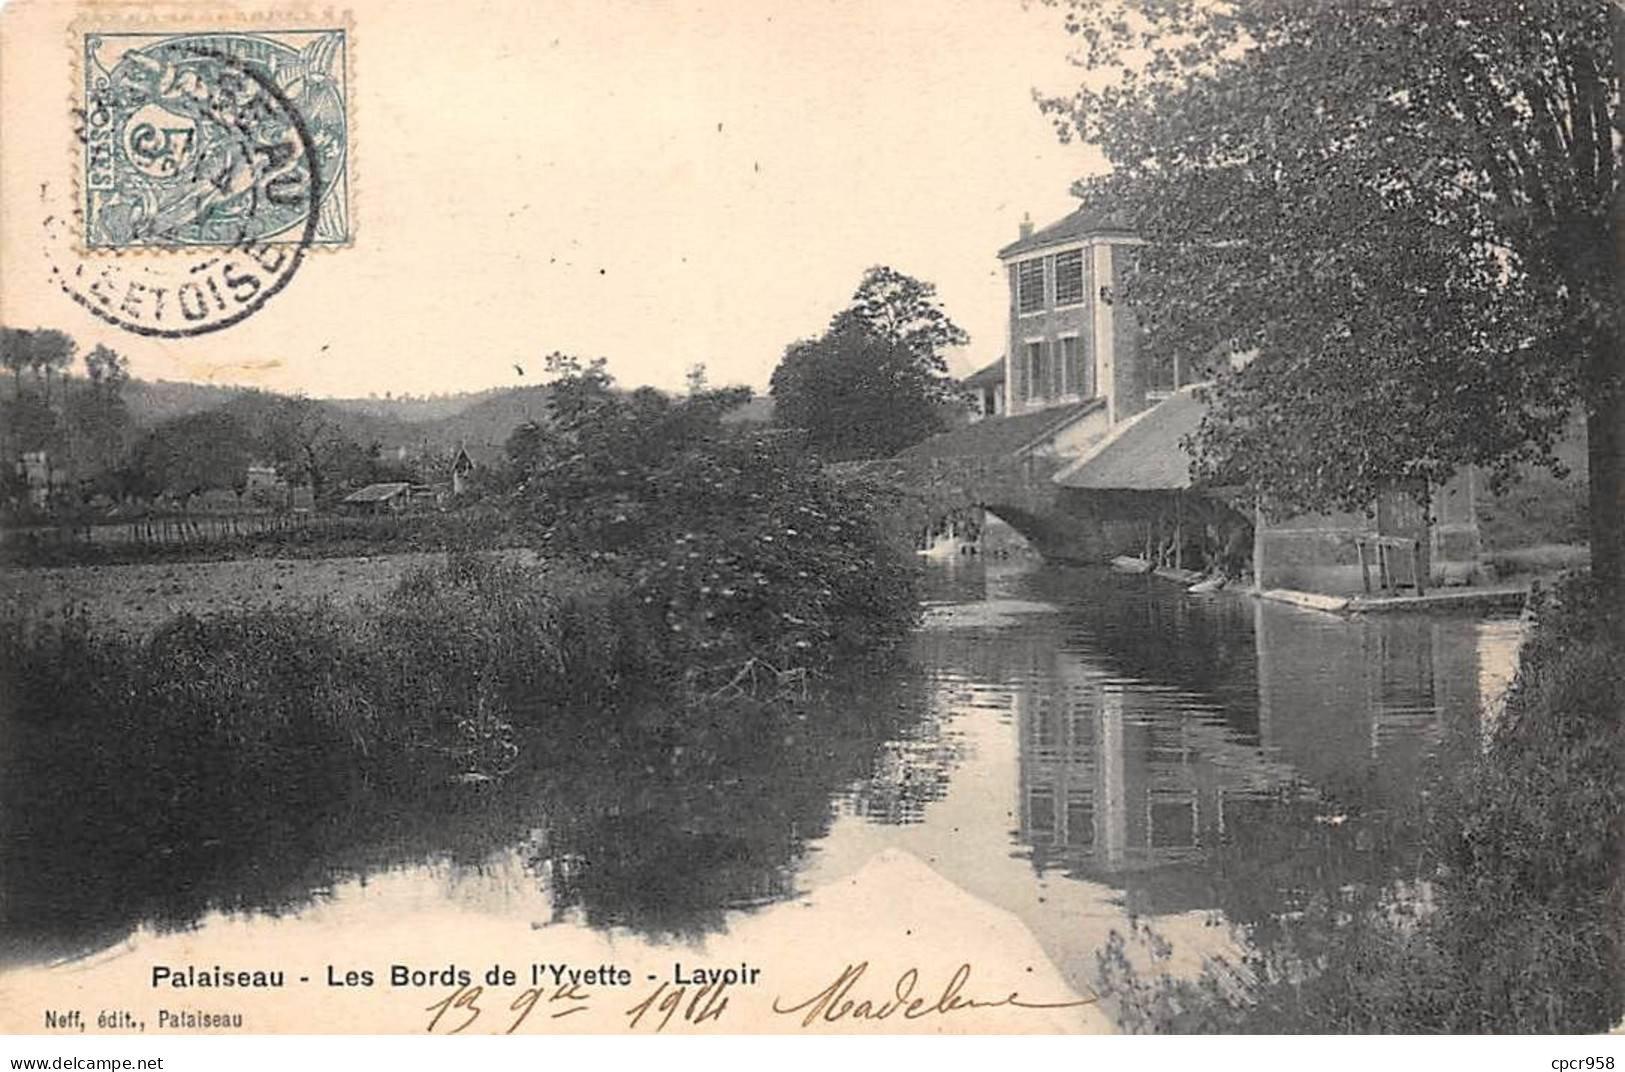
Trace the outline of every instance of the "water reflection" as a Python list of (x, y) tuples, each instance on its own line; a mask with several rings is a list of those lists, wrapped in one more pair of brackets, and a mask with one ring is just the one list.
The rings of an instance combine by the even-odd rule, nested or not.
[[(1516, 657), (1517, 624), (1407, 616), (1345, 620), (1230, 593), (1196, 599), (1159, 580), (1100, 572), (1041, 570), (982, 576), (985, 597), (993, 601), (1050, 599), (1059, 613), (1018, 619), (1013, 627), (967, 634), (948, 630), (920, 638), (920, 661), (942, 680), (1008, 711), (1014, 726), (1017, 774), (1014, 839), (1037, 875), (1056, 872), (1117, 890), (1127, 911), (1158, 915), (1200, 909), (1225, 911), (1234, 922), (1252, 922), (1289, 912), (1306, 887), (1388, 880), (1415, 865), (1415, 806), (1446, 732), (1478, 736)], [(950, 582), (959, 599), (966, 599), (976, 572), (961, 565)]]
[[(198, 928), (202, 950), (221, 919), (319, 918), (330, 903), (354, 927), (386, 927), (393, 913), (478, 910), (538, 926), (686, 941), (738, 927), (745, 915), (841, 881), (887, 850), (902, 849), (970, 896), (1020, 919), (1068, 983), (1083, 993), (1093, 982), (1096, 953), (1131, 914), (1154, 917), (1183, 955), (1213, 950), (1217, 920), (1266, 930), (1319, 891), (1394, 880), (1416, 866), (1414, 805), (1444, 738), (1482, 733), (1486, 698), (1505, 682), (1516, 654), (1517, 624), (1400, 616), (1349, 621), (1223, 593), (1199, 599), (1152, 578), (957, 560), (935, 574), (941, 608), (898, 666), (807, 705), (672, 711), (573, 722), (529, 742), (530, 767), (500, 786), (421, 789), (237, 769), (168, 738), (129, 754), (119, 769), (74, 770), (73, 750), (54, 751), (47, 732), (8, 744), (0, 765), (0, 956), (14, 964), (85, 952), (142, 929)], [(826, 926), (803, 914), (785, 926)]]
[[(792, 892), (794, 871), (808, 844), (826, 833), (838, 795), (883, 767), (875, 757), (930, 746), (909, 715), (917, 706), (901, 698), (913, 676), (856, 682), (822, 707), (739, 702), (681, 711), (662, 707), (586, 720), (527, 741), (528, 767), (498, 786), (435, 786), (295, 777), (292, 770), (244, 770), (183, 740), (163, 740), (161, 748), (102, 750), (95, 770), (74, 769), (81, 753), (55, 748), (47, 735), (6, 750), (0, 765), (0, 964), (78, 956), (118, 941), (137, 929), (185, 930), (211, 914), (299, 914), (326, 900), (346, 882), (400, 869), (418, 870), (425, 888), (448, 889), (446, 874), (519, 875), (542, 897), (519, 898), (538, 923), (573, 922), (593, 928), (619, 927), (652, 937), (692, 937), (722, 928), (726, 912), (781, 899)], [(870, 777), (876, 811), (898, 819), (930, 798), (930, 788)]]

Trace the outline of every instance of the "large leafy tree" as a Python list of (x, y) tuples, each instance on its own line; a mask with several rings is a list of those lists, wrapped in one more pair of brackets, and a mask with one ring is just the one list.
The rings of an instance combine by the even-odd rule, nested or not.
[(1257, 353), (1250, 363), (1218, 362), (1212, 411), (1196, 439), (1202, 469), (1225, 480), (1244, 480), (1276, 509), (1362, 508), (1381, 490), (1425, 487), (1467, 463), (1482, 466), (1503, 483), (1525, 462), (1554, 463), (1550, 446), (1577, 408), (1587, 421), (1593, 571), (1618, 586), (1625, 557), (1625, 514), (1620, 480), (1625, 434), (1625, 394), (1621, 388), (1621, 276), (1616, 270), (1621, 154), (1618, 49), (1625, 46), (1625, 12), (1594, 0), (1339, 0), (1327, 4), (1293, 0), (1063, 0), (1086, 84), (1073, 97), (1043, 101), (1063, 134), (1101, 146), (1113, 172), (1078, 184), (1080, 196), (1121, 202), (1145, 240), (1125, 294), (1146, 327), (1150, 352), (1199, 362), (1227, 353)]
[(884, 458), (943, 429), (943, 411), (956, 397), (956, 387), (947, 372), (944, 350), (968, 342), (968, 335), (950, 319), (938, 303), (934, 286), (882, 265), (866, 272), (848, 307), (836, 315), (824, 335), (792, 344), (771, 376), (776, 423), (804, 430), (814, 448), (830, 459)]

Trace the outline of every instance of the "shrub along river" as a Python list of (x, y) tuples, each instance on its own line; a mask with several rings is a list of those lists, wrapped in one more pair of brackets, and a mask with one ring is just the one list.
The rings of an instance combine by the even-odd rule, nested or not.
[(1409, 817), (1442, 741), (1480, 738), (1516, 665), (1519, 623), (1410, 615), (1346, 620), (1223, 592), (1197, 597), (1157, 579), (970, 558), (931, 565), (929, 613), (898, 667), (840, 684), (835, 693), (753, 718), (659, 717), (636, 729), (555, 728), (527, 747), (528, 764), (500, 783), (448, 786), (403, 799), (344, 788), (295, 808), (232, 791), (165, 790), (150, 799), (203, 801), (192, 815), (104, 815), (96, 772), (60, 767), (17, 774), (85, 786), (49, 823), (30, 823), (27, 843), (6, 845), (4, 964), (12, 974), (147, 949), (147, 961), (172, 955), (179, 934), (190, 963), (236, 963), (292, 939), (315, 949), (314, 960), (390, 962), (418, 935), (477, 935), (520, 924), (559, 948), (576, 939), (608, 942), (633, 963), (653, 944), (682, 953), (734, 933), (835, 935), (833, 890), (877, 859), (908, 860), (894, 899), (907, 904), (925, 874), (965, 902), (1024, 925), (1052, 977), (1089, 994), (1110, 934), (1146, 922), (1166, 969), (1188, 973), (1207, 955), (1231, 953), (1297, 909), (1313, 891), (1415, 878), (1418, 833)]

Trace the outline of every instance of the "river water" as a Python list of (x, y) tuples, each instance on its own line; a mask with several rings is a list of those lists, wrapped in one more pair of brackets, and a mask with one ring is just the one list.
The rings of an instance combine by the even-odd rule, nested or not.
[[(1313, 889), (1406, 879), (1416, 862), (1416, 830), (1406, 822), (1444, 742), (1482, 739), (1515, 666), (1519, 623), (1405, 614), (1346, 619), (1222, 592), (1198, 597), (1162, 580), (1009, 560), (954, 559), (929, 566), (930, 609), (899, 670), (843, 683), (836, 698), (751, 730), (674, 724), (606, 748), (596, 738), (555, 734), (539, 772), (501, 789), (428, 794), (420, 807), (338, 805), (298, 817), (254, 813), (140, 850), (149, 865), (102, 873), (95, 845), (36, 846), (17, 904), (66, 896), (71, 906), (8, 945), (6, 983), (52, 992), (100, 978), (123, 990), (153, 962), (237, 963), (290, 947), (309, 951), (293, 970), (482, 957), (544, 939), (551, 956), (777, 958), (810, 957), (827, 941), (908, 942), (955, 960), (954, 945), (1019, 961), (1048, 987), (1090, 994), (1108, 938), (1146, 923), (1157, 934), (1163, 970), (1186, 974), (1296, 910)], [(370, 1028), (320, 1019), (305, 1009), (296, 1023), (313, 1030)]]

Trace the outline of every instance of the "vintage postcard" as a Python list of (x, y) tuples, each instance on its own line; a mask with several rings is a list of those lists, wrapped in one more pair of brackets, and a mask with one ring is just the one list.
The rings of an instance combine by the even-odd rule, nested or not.
[(1624, 10), (1600, 3), (845, 2), (123, 3), (19, 0), (0, 9), (0, 1028), (13, 1036), (677, 1034), (1606, 1034), (1625, 1013), (1621, 876), (1625, 395), (1617, 257)]

